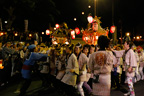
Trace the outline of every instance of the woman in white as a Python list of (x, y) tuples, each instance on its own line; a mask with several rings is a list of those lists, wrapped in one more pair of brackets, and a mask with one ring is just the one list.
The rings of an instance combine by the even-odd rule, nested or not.
[(77, 59), (78, 61), (80, 74), (78, 80), (79, 78), (79, 81), (77, 85), (78, 87), (78, 91), (79, 91), (81, 96), (84, 96), (84, 92), (82, 87), (85, 80), (86, 82), (87, 80), (87, 69), (86, 68), (88, 60), (87, 56), (83, 53), (81, 51), (82, 46), (79, 42), (78, 44), (76, 44), (74, 51), (74, 52), (77, 57)]
[(72, 46), (67, 46), (66, 49), (67, 56), (66, 59), (67, 57), (66, 61), (67, 65), (66, 64), (66, 69), (65, 74), (61, 81), (67, 85), (64, 90), (67, 92), (68, 96), (72, 96), (73, 92), (72, 91), (76, 85), (77, 75), (79, 75), (79, 67), (76, 56), (75, 55), (73, 52), (73, 46), (75, 45), (70, 45)]

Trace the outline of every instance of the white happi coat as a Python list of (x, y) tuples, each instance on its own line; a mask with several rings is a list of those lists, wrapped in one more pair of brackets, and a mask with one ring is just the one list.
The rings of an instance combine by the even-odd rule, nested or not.
[(140, 67), (144, 67), (144, 54), (143, 51), (139, 57), (139, 61)]
[(128, 72), (128, 69), (131, 65), (131, 67), (136, 68), (137, 66), (137, 62), (135, 54), (133, 50), (131, 48), (126, 54), (125, 53), (125, 50), (117, 51), (113, 51), (116, 53), (116, 57), (123, 57), (124, 55), (125, 54), (125, 62), (124, 61), (125, 68), (126, 76), (130, 77), (134, 77), (135, 75), (135, 71), (131, 72), (132, 73)]
[[(113, 65), (117, 64), (117, 73), (121, 73), (121, 69), (120, 64), (121, 61), (119, 60), (122, 59), (113, 55)], [(113, 66), (112, 71), (114, 71), (114, 67)]]
[[(65, 75), (64, 76), (61, 81), (69, 85), (75, 86), (76, 84), (77, 76), (79, 73), (79, 67), (78, 63), (77, 58), (74, 53), (72, 53), (67, 62), (66, 71)], [(69, 71), (72, 69), (75, 71), (73, 73)]]
[(82, 75), (81, 74), (79, 80), (80, 78), (80, 82), (87, 81), (87, 71), (86, 67), (89, 60), (89, 59), (84, 53), (80, 53), (79, 60), (78, 58), (79, 69)]
[(93, 83), (93, 93), (94, 95), (103, 96), (110, 96), (111, 82), (111, 73), (113, 62), (113, 55), (111, 51), (98, 51), (94, 53), (93, 53), (90, 58), (89, 61), (88, 66), (94, 75), (95, 74), (99, 74), (99, 83)]

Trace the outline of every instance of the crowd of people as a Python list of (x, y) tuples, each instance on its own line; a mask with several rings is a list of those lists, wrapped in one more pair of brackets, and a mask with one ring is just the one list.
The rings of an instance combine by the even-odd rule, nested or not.
[(0, 43), (0, 59), (2, 59), (4, 68), (0, 70), (0, 77), (1, 75), (0, 81), (1, 87), (8, 83), (11, 77), (18, 73), (22, 75), (23, 81), (20, 89), (15, 91), (19, 92), (19, 96), (25, 95), (26, 91), (31, 83), (31, 75), (35, 72), (40, 75), (42, 82), (42, 86), (47, 87), (45, 86), (53, 87), (57, 88), (61, 90), (68, 96), (78, 96), (76, 95), (85, 96), (110, 96), (110, 89), (120, 90), (121, 86), (122, 85), (127, 83), (129, 88), (128, 93), (124, 94), (125, 95), (135, 96), (133, 84), (139, 81), (144, 79), (143, 71), (144, 63), (144, 57), (143, 48), (139, 46), (135, 47), (130, 40), (125, 39), (122, 46), (110, 46), (110, 41), (107, 36), (101, 35), (98, 40), (98, 45), (89, 45), (87, 44), (83, 45), (79, 43), (75, 44), (67, 45), (53, 45), (49, 47), (42, 43), (39, 46), (37, 42), (33, 44), (18, 42), (14, 43), (8, 42), (5, 44)]

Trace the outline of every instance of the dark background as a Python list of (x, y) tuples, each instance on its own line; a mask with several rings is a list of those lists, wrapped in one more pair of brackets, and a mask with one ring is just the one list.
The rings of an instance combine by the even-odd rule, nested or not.
[[(0, 19), (1, 17), (3, 22), (9, 18), (11, 18), (6, 10), (7, 9), (11, 6), (15, 8), (13, 14), (16, 17), (12, 24), (12, 26), (15, 30), (20, 31), (24, 31), (24, 19), (28, 19), (29, 21), (29, 30), (32, 31), (36, 31), (40, 32), (44, 31), (49, 28), (50, 24), (53, 28), (54, 27), (56, 23), (60, 23), (65, 22), (67, 23), (69, 28), (73, 28), (77, 27), (82, 28), (86, 28), (88, 23), (87, 18), (88, 14), (91, 13), (94, 17), (94, 0), (0, 0)], [(102, 28), (109, 27), (109, 29), (112, 24), (112, 1), (114, 1), (114, 25), (117, 26), (118, 37), (120, 37), (120, 29), (122, 26), (122, 31), (124, 36), (124, 33), (129, 32), (131, 33), (131, 36), (141, 35), (143, 36), (144, 27), (144, 23), (143, 4), (142, 0), (97, 0), (97, 8), (96, 6), (97, 11), (96, 15), (102, 19), (99, 19), (103, 22), (101, 24)], [(85, 12), (84, 16), (80, 13)], [(88, 5), (92, 5), (91, 6), (89, 10)], [(74, 18), (77, 18), (77, 21), (74, 21)], [(5, 26), (5, 24), (2, 25)]]

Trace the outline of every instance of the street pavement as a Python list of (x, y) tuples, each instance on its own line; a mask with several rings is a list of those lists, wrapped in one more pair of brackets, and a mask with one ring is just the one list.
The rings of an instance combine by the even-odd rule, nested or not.
[[(38, 77), (34, 79), (33, 79), (31, 84), (27, 91), (27, 92), (26, 96), (64, 96), (60, 90), (58, 90), (55, 88), (41, 87), (42, 82), (41, 81)], [(14, 93), (14, 90), (15, 92), (18, 87), (20, 81), (21, 80), (16, 78), (16, 77), (13, 77), (13, 80), (5, 86), (4, 87), (0, 87), (0, 96), (17, 96), (19, 95)], [(140, 81), (136, 83), (135, 82), (134, 86), (136, 94), (136, 96), (144, 96), (144, 81)], [(111, 89), (111, 96), (123, 96), (124, 92), (126, 92), (125, 88), (126, 89), (127, 88), (126, 85), (123, 85), (121, 89), (117, 91), (113, 89), (112, 91)]]

